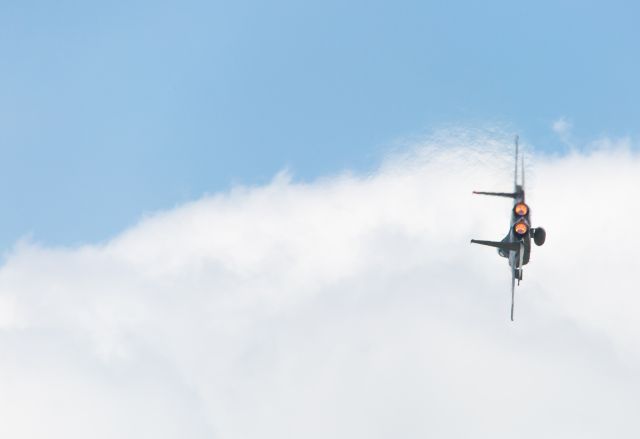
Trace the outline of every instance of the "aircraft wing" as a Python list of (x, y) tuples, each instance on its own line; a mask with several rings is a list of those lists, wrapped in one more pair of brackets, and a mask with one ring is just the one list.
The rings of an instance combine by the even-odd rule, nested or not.
[[(509, 251), (518, 252), (518, 255), (516, 257), (520, 256), (520, 267), (522, 267), (522, 260), (524, 252), (523, 245), (522, 243), (512, 242), (496, 241), (492, 241), (478, 240), (472, 239), (471, 242), (472, 243), (494, 247), (505, 250)], [(511, 272), (512, 276), (511, 283), (511, 321), (515, 320), (514, 319), (514, 303), (516, 274), (516, 267), (512, 267)]]
[(505, 250), (510, 251), (519, 251), (520, 247), (517, 242), (512, 242), (494, 241), (478, 240), (472, 239), (471, 242), (472, 243), (494, 247)]
[(515, 289), (516, 271), (513, 267), (512, 269), (511, 292), (511, 321), (514, 321), (514, 301)]
[(473, 194), (486, 195), (504, 197), (512, 198), (516, 198), (517, 194), (515, 193), (497, 192), (477, 191), (473, 191)]

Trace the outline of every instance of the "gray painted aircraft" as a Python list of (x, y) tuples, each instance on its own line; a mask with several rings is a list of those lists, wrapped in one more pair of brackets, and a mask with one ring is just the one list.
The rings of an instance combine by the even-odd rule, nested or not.
[(525, 180), (524, 167), (524, 157), (520, 159), (521, 177), (521, 182), (518, 181), (518, 136), (515, 140), (515, 168), (514, 191), (509, 193), (501, 192), (490, 192), (474, 191), (475, 194), (506, 197), (514, 199), (509, 232), (502, 241), (489, 241), (472, 239), (470, 242), (497, 248), (500, 256), (508, 259), (512, 274), (511, 285), (511, 318), (513, 322), (514, 308), (514, 296), (516, 280), (520, 283), (523, 277), (523, 267), (529, 262), (531, 249), (531, 238), (539, 247), (545, 243), (546, 233), (542, 227), (532, 228), (531, 223), (529, 206), (525, 203), (525, 195), (524, 184)]

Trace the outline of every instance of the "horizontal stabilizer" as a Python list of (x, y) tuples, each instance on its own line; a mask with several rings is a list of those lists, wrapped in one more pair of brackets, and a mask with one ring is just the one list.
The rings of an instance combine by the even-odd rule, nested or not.
[(496, 196), (512, 198), (516, 198), (516, 194), (515, 193), (495, 192), (475, 191), (473, 191), (473, 194)]
[(478, 240), (472, 239), (471, 242), (472, 243), (494, 247), (505, 250), (510, 251), (518, 251), (521, 245), (516, 242), (505, 242), (499, 241), (501, 242), (494, 241)]

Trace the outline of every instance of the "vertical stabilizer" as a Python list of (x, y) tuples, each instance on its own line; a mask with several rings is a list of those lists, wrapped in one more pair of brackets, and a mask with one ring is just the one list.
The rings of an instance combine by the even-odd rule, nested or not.
[(514, 192), (517, 192), (518, 180), (518, 165), (519, 145), (519, 137), (517, 134), (515, 137), (515, 162), (514, 183)]
[(522, 187), (524, 190), (525, 184), (525, 171), (524, 158), (524, 154), (522, 154), (521, 157), (521, 165), (522, 183)]

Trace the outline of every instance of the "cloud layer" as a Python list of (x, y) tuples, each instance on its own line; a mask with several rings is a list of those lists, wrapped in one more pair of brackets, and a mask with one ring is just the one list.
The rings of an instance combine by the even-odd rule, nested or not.
[(511, 184), (511, 144), (486, 134), (446, 133), (389, 159), (369, 176), (337, 175), (303, 185), (282, 174), (265, 187), (241, 187), (150, 216), (105, 244), (51, 249), (28, 241), (17, 244), (0, 270), (0, 436), (15, 438), (292, 438), (637, 437), (640, 430), (634, 418), (640, 407), (640, 330), (636, 276), (640, 272), (635, 221), (639, 212), (640, 158), (627, 141), (601, 141), (582, 152), (556, 157), (533, 155), (528, 158), (528, 198), (534, 222), (547, 228), (547, 245), (535, 249), (516, 299), (516, 323), (509, 322), (509, 273), (506, 262), (488, 248), (469, 246), (469, 238), (499, 239), (506, 233), (510, 202), (500, 199), (471, 197), (471, 189), (508, 190)]

